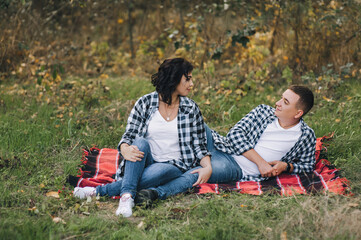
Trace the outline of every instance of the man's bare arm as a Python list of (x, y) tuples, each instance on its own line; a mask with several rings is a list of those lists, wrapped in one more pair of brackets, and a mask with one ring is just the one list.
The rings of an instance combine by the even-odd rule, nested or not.
[(256, 164), (260, 172), (262, 177), (269, 177), (276, 176), (279, 174), (277, 169), (272, 167), (269, 163), (262, 158), (254, 149), (251, 149), (241, 154), (249, 160)]

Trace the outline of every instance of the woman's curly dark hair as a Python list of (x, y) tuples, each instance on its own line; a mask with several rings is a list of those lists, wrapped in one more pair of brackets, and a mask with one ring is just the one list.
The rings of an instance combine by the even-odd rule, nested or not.
[(192, 64), (186, 60), (182, 58), (175, 58), (171, 59), (166, 59), (160, 66), (157, 73), (153, 74), (151, 78), (151, 81), (156, 90), (161, 97), (162, 101), (169, 105), (172, 103), (172, 95), (181, 80), (182, 76), (188, 77), (188, 74), (192, 72), (193, 68)]

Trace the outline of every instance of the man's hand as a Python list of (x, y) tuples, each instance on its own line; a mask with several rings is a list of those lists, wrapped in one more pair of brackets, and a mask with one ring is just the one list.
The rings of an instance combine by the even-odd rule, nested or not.
[(199, 184), (206, 183), (209, 179), (211, 176), (212, 172), (212, 168), (211, 166), (207, 166), (205, 167), (199, 168), (191, 172), (192, 174), (197, 173), (198, 173), (199, 176), (197, 180), (198, 181), (193, 184), (193, 187)]
[(252, 162), (256, 164), (260, 173), (262, 177), (270, 177), (278, 175), (276, 171), (276, 169), (272, 168), (272, 166), (259, 155), (254, 149), (251, 149), (241, 154), (245, 157)]
[(287, 163), (285, 162), (281, 162), (283, 161), (275, 160), (277, 161), (273, 161), (269, 162), (270, 166), (271, 164), (273, 168), (276, 169), (277, 173), (277, 175), (279, 175), (283, 172), (286, 171), (287, 167)]
[(271, 177), (279, 175), (277, 169), (271, 166), (269, 162), (263, 161), (264, 162), (259, 162), (258, 166), (257, 164), (259, 170), (262, 177)]
[(125, 143), (123, 143), (120, 148), (121, 148), (121, 153), (123, 156), (125, 160), (132, 161), (132, 162), (141, 161), (144, 156), (144, 153), (139, 150), (137, 146), (133, 145), (129, 145)]

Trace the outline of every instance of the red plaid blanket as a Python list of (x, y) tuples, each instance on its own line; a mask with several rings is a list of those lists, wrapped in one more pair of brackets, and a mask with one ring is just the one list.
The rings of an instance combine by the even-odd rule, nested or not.
[[(325, 136), (317, 139), (316, 148), (316, 164), (315, 169), (312, 173), (304, 174), (290, 174), (284, 173), (274, 178), (259, 182), (250, 181), (246, 182), (233, 182), (225, 184), (201, 184), (195, 187), (195, 193), (201, 194), (206, 193), (219, 193), (222, 191), (235, 191), (248, 194), (259, 195), (266, 193), (274, 193), (287, 196), (295, 194), (308, 194), (318, 192), (330, 192), (343, 195), (350, 194), (348, 180), (340, 175), (340, 169), (336, 169), (326, 158), (326, 151), (325, 142), (331, 137)], [(81, 167), (78, 176), (69, 176), (68, 181), (71, 185), (80, 187), (91, 186), (96, 186), (109, 183), (115, 181), (115, 173), (121, 160), (116, 149), (110, 149), (106, 148), (100, 149), (94, 147), (88, 150), (84, 150)]]

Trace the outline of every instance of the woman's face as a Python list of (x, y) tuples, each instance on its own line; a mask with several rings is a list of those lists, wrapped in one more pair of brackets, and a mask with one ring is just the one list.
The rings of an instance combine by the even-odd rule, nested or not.
[(189, 73), (187, 77), (186, 77), (183, 75), (180, 82), (176, 88), (175, 93), (176, 94), (182, 96), (187, 96), (192, 89), (193, 88), (193, 84), (192, 73)]

